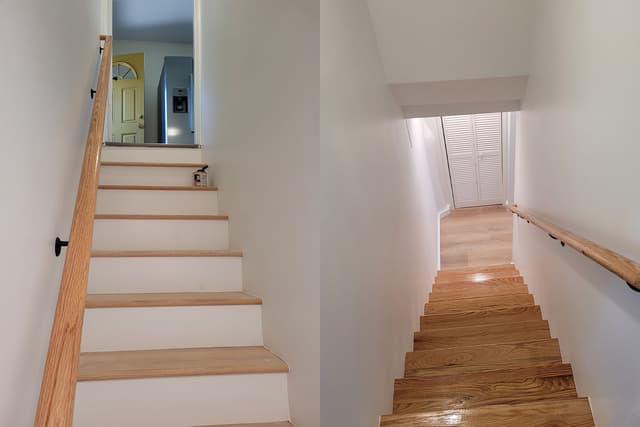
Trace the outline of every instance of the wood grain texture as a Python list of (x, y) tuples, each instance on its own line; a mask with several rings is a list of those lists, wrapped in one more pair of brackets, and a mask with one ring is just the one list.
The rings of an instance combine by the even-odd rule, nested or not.
[(545, 400), (518, 404), (485, 406), (471, 409), (454, 410), (416, 414), (397, 415), (385, 416), (381, 418), (380, 427), (433, 427), (452, 426), (531, 427), (595, 427), (587, 399), (563, 399), (561, 400)]
[(394, 391), (398, 388), (412, 387), (419, 384), (427, 388), (432, 387), (438, 387), (446, 385), (454, 385), (458, 383), (486, 383), (510, 381), (517, 381), (528, 378), (541, 377), (539, 378), (562, 376), (573, 376), (572, 368), (570, 364), (552, 362), (543, 365), (491, 370), (491, 371), (470, 372), (457, 374), (426, 377), (413, 377), (397, 379), (395, 381)]
[(534, 300), (532, 295), (528, 294), (517, 294), (513, 295), (504, 295), (488, 297), (470, 298), (462, 299), (455, 301), (448, 300), (442, 301), (430, 302), (425, 305), (425, 314), (438, 314), (482, 310), (488, 310), (514, 306), (530, 306), (534, 305)]
[(520, 276), (519, 272), (512, 270), (505, 270), (501, 271), (469, 273), (449, 274), (436, 277), (435, 284), (446, 284), (460, 282), (471, 282), (480, 283), (491, 279), (510, 278)]
[(431, 292), (429, 296), (429, 302), (445, 301), (450, 300), (458, 300), (472, 298), (477, 298), (524, 294), (529, 294), (528, 287), (522, 284), (520, 285), (511, 285), (501, 286), (497, 285), (486, 287), (482, 285), (476, 285), (462, 288), (446, 290), (440, 290), (441, 288)]
[(196, 168), (202, 168), (208, 165), (205, 163), (181, 163), (159, 162), (126, 162), (106, 161), (101, 162), (101, 166), (112, 167), (173, 167)]
[(544, 320), (535, 320), (523, 322), (508, 323), (451, 328), (436, 329), (428, 328), (414, 334), (414, 351), (453, 347), (478, 345), (490, 343), (514, 343), (526, 341), (547, 340), (551, 338), (548, 322)]
[[(393, 414), (381, 418), (381, 426), (413, 427), (424, 426), (594, 426), (588, 401), (578, 398), (571, 365), (562, 363), (559, 341), (551, 338), (548, 322), (542, 319), (540, 308), (533, 304), (533, 299), (518, 272), (512, 265), (479, 268), (464, 268), (440, 272), (425, 309), (426, 315), (421, 317), (421, 331), (414, 333), (414, 351), (405, 355), (405, 378), (395, 380), (394, 387)], [(494, 277), (482, 283), (458, 281), (475, 275)]]
[(513, 213), (533, 224), (599, 264), (612, 273), (617, 275), (636, 289), (640, 290), (640, 264), (623, 256), (592, 241), (574, 234), (569, 231), (537, 217), (526, 211), (516, 206), (506, 206)]
[(518, 271), (515, 264), (509, 263), (493, 265), (488, 265), (468, 267), (444, 268), (437, 272), (437, 277), (455, 275), (464, 274), (487, 273), (507, 271)]
[(95, 214), (95, 220), (197, 220), (208, 221), (227, 220), (229, 219), (228, 215), (204, 215), (182, 214)]
[(103, 250), (99, 251), (93, 251), (91, 254), (92, 257), (97, 258), (105, 257), (109, 258), (118, 257), (242, 257), (243, 255), (242, 251), (236, 250), (197, 250), (175, 251), (157, 251), (153, 250), (147, 251), (134, 251)]
[(498, 308), (487, 310), (480, 310), (442, 314), (433, 315), (429, 314), (421, 317), (420, 321), (422, 330), (430, 327), (437, 328), (449, 328), (482, 325), (489, 325), (532, 320), (542, 320), (541, 310), (539, 306), (516, 306), (514, 307)]
[(440, 256), (442, 268), (448, 268), (470, 266), (480, 266), (509, 263), (512, 259), (512, 234), (513, 222), (510, 213), (502, 206), (489, 206), (485, 207), (457, 209), (441, 220)]
[(86, 307), (91, 309), (100, 308), (148, 307), (204, 306), (256, 305), (263, 304), (261, 299), (242, 292), (182, 292), (178, 293), (143, 293), (121, 294), (90, 294), (87, 296)]
[(224, 348), (203, 348), (104, 352), (84, 353), (80, 354), (79, 375), (78, 381), (92, 381), (122, 379), (168, 377), (183, 376), (273, 373), (289, 372), (286, 363), (263, 347), (226, 347)]
[(268, 423), (261, 423), (239, 424), (216, 425), (203, 426), (197, 426), (200, 427), (293, 427), (292, 423), (286, 422), (272, 422)]
[(578, 398), (573, 377), (569, 376), (533, 377), (499, 381), (493, 379), (489, 382), (464, 382), (460, 381), (453, 384), (441, 385), (426, 385), (415, 379), (409, 379), (404, 383), (396, 386), (393, 407), (393, 414), (403, 414), (471, 408), (487, 405), (506, 404), (513, 404), (550, 399)]
[(511, 276), (504, 278), (499, 278), (481, 281), (479, 282), (465, 281), (438, 283), (434, 283), (432, 289), (434, 291), (448, 291), (460, 289), (466, 289), (472, 287), (487, 285), (495, 286), (522, 285), (524, 284), (524, 278), (521, 276)]
[(215, 186), (201, 187), (193, 186), (168, 186), (164, 185), (160, 186), (142, 185), (99, 185), (97, 189), (104, 190), (136, 190), (159, 191), (218, 191), (218, 188)]
[(97, 84), (76, 198), (75, 205), (58, 298), (35, 418), (34, 426), (70, 426), (72, 422), (73, 410), (78, 372), (78, 364), (88, 278), (99, 175), (99, 168), (111, 71), (112, 40), (111, 36), (99, 36), (104, 43)]
[(542, 366), (549, 363), (561, 363), (560, 345), (556, 339), (538, 341), (506, 344), (491, 344), (410, 352), (406, 354), (405, 363), (405, 376), (428, 376), (449, 375), (466, 372), (488, 371), (500, 369), (517, 368), (528, 366)]

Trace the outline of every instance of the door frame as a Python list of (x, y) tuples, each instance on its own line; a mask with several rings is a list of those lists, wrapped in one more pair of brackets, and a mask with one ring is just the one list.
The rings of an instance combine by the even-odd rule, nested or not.
[[(194, 9), (193, 20), (193, 50), (194, 72), (193, 109), (193, 114), (195, 137), (194, 141), (196, 145), (202, 145), (201, 134), (202, 136), (202, 120), (201, 79), (202, 74), (201, 51), (202, 47), (201, 40), (201, 0), (193, 0)], [(101, 34), (108, 35), (113, 35), (113, 0), (101, 0)], [(105, 127), (103, 137), (103, 141), (108, 142), (111, 138), (113, 124), (112, 119), (113, 104), (112, 103), (112, 95), (107, 98), (107, 107), (105, 121)], [(109, 79), (109, 86), (108, 93), (112, 94), (112, 79)]]

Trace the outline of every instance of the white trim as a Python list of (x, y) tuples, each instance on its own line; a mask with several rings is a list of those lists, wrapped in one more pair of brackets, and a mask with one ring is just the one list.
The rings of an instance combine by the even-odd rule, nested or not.
[[(112, 0), (101, 0), (101, 34), (108, 35), (112, 35), (113, 21), (113, 9)], [(110, 77), (109, 82), (106, 113), (103, 140), (107, 142), (111, 141), (112, 129), (112, 85), (113, 81)]]
[(441, 270), (441, 223), (442, 219), (448, 215), (451, 211), (451, 206), (448, 204), (446, 208), (439, 212), (437, 221), (436, 244), (437, 270)]
[(505, 203), (505, 199), (492, 199), (494, 200), (490, 200), (479, 202), (478, 201), (464, 202), (458, 203), (455, 208), (483, 207), (481, 206), (484, 206), (501, 205)]
[(193, 31), (194, 29), (193, 46), (194, 75), (193, 114), (195, 137), (194, 143), (199, 146), (203, 145), (202, 136), (202, 114), (203, 114), (201, 93), (202, 87), (202, 26), (201, 22), (202, 0), (194, 0)]
[(506, 203), (514, 203), (515, 183), (515, 149), (517, 137), (517, 121), (519, 116), (519, 112), (511, 112), (506, 114), (508, 120), (506, 124), (506, 149), (505, 154), (506, 169), (505, 192), (505, 197)]
[(447, 205), (444, 209), (439, 212), (439, 219), (442, 219), (449, 215), (451, 212), (451, 206), (449, 205)]
[(452, 206), (454, 206), (454, 202), (451, 179), (449, 169), (448, 158), (447, 158), (444, 134), (444, 130), (442, 124), (442, 117), (437, 117), (437, 128), (438, 130), (436, 134), (439, 143), (440, 153), (440, 171), (441, 189), (448, 205), (448, 210)]
[(508, 163), (509, 149), (509, 112), (501, 112), (501, 146), (502, 168), (503, 201), (501, 202), (505, 203), (508, 198), (509, 178), (509, 167)]

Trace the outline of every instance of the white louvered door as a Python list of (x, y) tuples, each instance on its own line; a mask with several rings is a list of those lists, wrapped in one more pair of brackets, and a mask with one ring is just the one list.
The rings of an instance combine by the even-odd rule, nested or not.
[(460, 208), (504, 203), (504, 196), (502, 162), (502, 130), (500, 113), (474, 115), (448, 116), (442, 118), (450, 173), (454, 197), (455, 207)]

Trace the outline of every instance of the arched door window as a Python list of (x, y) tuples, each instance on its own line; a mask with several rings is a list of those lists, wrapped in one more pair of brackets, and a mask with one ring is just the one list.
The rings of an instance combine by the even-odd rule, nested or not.
[(137, 79), (137, 74), (134, 68), (129, 64), (125, 62), (117, 62), (113, 64), (112, 69), (113, 80)]

